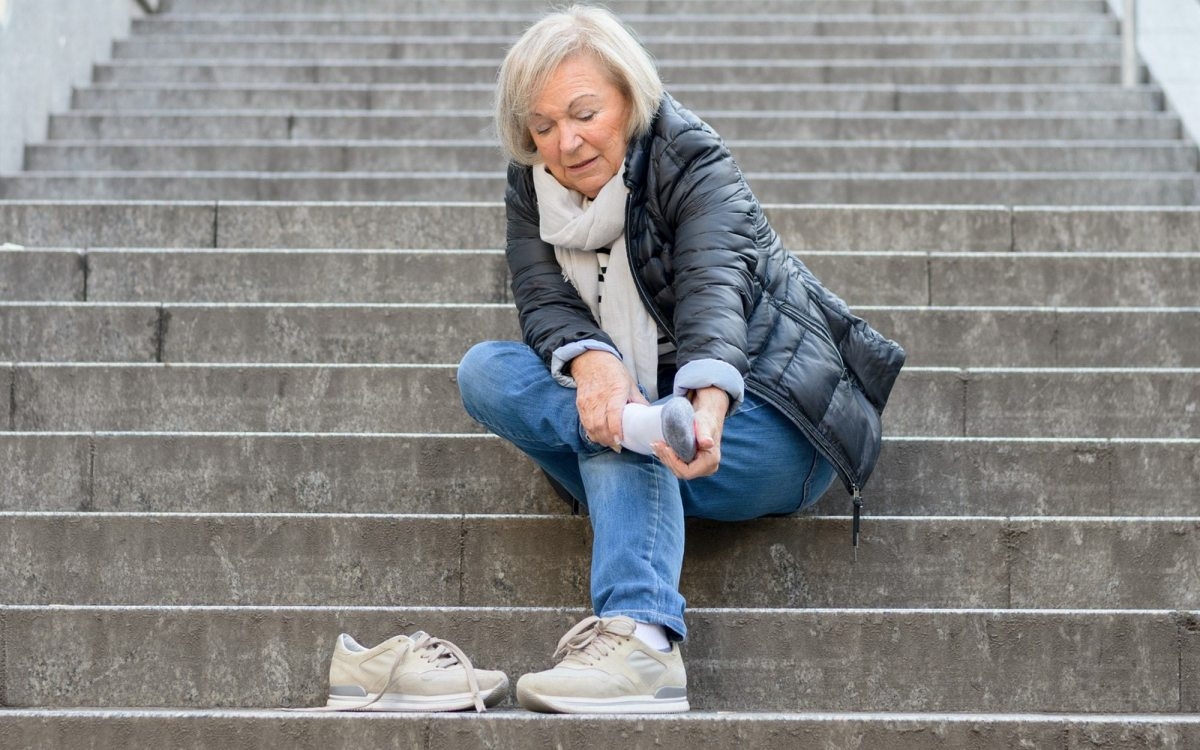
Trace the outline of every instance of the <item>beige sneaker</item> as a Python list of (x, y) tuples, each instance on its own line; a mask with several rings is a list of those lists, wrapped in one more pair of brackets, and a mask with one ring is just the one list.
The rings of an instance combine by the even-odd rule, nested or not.
[(403, 711), (455, 711), (473, 707), (480, 712), (502, 700), (507, 693), (508, 679), (504, 672), (475, 669), (464, 653), (452, 643), (418, 632), (410, 636), (398, 635), (368, 650), (348, 635), (341, 633), (336, 642), (330, 668), (330, 688), (327, 708), (339, 710)]
[(678, 643), (673, 644), (670, 652), (662, 652), (649, 646), (633, 635), (637, 626), (629, 617), (598, 618), (593, 616), (585, 619), (565, 634), (559, 643), (554, 657), (564, 656), (557, 666), (546, 671), (524, 675), (517, 683), (517, 697), (521, 706), (532, 711), (570, 713), (672, 713), (689, 711), (689, 704), (686, 695), (686, 675)]

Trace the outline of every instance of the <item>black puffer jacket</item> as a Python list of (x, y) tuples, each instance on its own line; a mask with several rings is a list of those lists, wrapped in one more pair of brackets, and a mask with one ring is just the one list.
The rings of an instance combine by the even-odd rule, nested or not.
[[(720, 137), (696, 116), (666, 95), (649, 133), (629, 144), (624, 179), (629, 189), (625, 231), (628, 252), (641, 297), (659, 323), (676, 340), (678, 367), (699, 359), (729, 362), (745, 376), (747, 388), (788, 415), (837, 469), (850, 493), (863, 487), (877, 462), (881, 441), (880, 414), (906, 357), (902, 347), (878, 334), (829, 291), (782, 245)], [(593, 339), (611, 344), (560, 269), (551, 246), (540, 239), (537, 202), (530, 168), (513, 164), (509, 169), (507, 192), (507, 260), (525, 342), (549, 364), (555, 349), (578, 340)]]

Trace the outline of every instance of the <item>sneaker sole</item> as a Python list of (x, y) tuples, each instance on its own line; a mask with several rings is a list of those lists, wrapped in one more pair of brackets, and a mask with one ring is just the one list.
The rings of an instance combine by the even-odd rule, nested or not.
[[(332, 709), (351, 711), (378, 712), (394, 711), (399, 712), (441, 712), (473, 709), (475, 705), (472, 693), (466, 693), (432, 696), (419, 696), (396, 693), (387, 693), (366, 707), (361, 705), (377, 697), (369, 693), (365, 696), (329, 696), (326, 706)], [(481, 691), (481, 697), (486, 707), (492, 707), (502, 701), (507, 692), (508, 683), (504, 682), (489, 691)]]
[(689, 712), (690, 706), (686, 697), (657, 699), (646, 696), (634, 696), (618, 698), (600, 699), (540, 695), (518, 691), (518, 702), (522, 707), (532, 711), (547, 713), (590, 714), (660, 714)]

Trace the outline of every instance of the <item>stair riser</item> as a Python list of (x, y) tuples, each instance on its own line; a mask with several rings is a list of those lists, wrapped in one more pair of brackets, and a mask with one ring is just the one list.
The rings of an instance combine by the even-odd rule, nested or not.
[[(217, 604), (370, 606), (383, 601), (415, 606), (577, 606), (588, 602), (588, 572), (591, 545), (585, 518), (396, 517), (354, 518), (260, 516), (255, 518), (99, 516), (90, 515), (0, 517), (0, 546), (21, 572), (0, 584), (0, 596), (9, 604)], [(753, 525), (690, 522), (681, 592), (693, 607), (928, 607), (1200, 609), (1200, 573), (1189, 563), (1200, 556), (1200, 521), (1003, 521), (978, 519), (902, 520), (874, 519), (866, 527), (856, 561), (848, 565), (849, 522), (845, 519), (801, 518), (756, 521)]]
[[(1000, 0), (985, 5), (973, 0), (811, 0), (802, 4), (803, 12), (829, 14), (918, 13), (1086, 13), (1104, 13), (1103, 0)], [(473, 0), (261, 0), (253, 6), (253, 13), (323, 13), (337, 16), (355, 13), (409, 13), (427, 15), (454, 13), (479, 13), (479, 3)], [(641, 14), (699, 16), (730, 13), (731, 7), (727, 0), (610, 0), (605, 6), (622, 15)], [(247, 13), (245, 3), (238, 0), (164, 0), (163, 8), (173, 13), (231, 13), (238, 15)], [(546, 11), (549, 4), (544, 0), (489, 0), (487, 8), (497, 13), (520, 13), (534, 18)], [(755, 11), (766, 14), (797, 13), (796, 0), (761, 0), (753, 4)]]
[[(673, 83), (810, 84), (1020, 84), (1025, 85), (1118, 84), (1121, 70), (1116, 63), (1079, 61), (1062, 63), (1014, 64), (1002, 61), (918, 63), (846, 62), (796, 62), (749, 65), (741, 59), (737, 66), (728, 61), (715, 63), (659, 61), (658, 68), (664, 79)], [(429, 84), (494, 83), (498, 58), (494, 61), (430, 63), (414, 61), (407, 64), (382, 61), (373, 65), (350, 63), (241, 64), (233, 63), (158, 61), (151, 63), (132, 61), (96, 64), (94, 75), (95, 83), (202, 83), (206, 84), (295, 83), (422, 83)]]
[[(711, 26), (696, 31), (706, 37), (701, 41), (642, 36), (648, 50), (656, 59), (674, 64), (684, 61), (741, 60), (810, 60), (814, 61), (871, 60), (904, 62), (912, 60), (1020, 60), (1109, 59), (1120, 55), (1119, 38), (1086, 39), (1095, 24), (1088, 16), (1081, 22), (1050, 22), (1044, 30), (1038, 25), (1037, 35), (1056, 37), (1042, 42), (1038, 39), (973, 42), (963, 39), (947, 43), (942, 35), (960, 33), (992, 37), (1032, 36), (1029, 21), (946, 23), (919, 20), (886, 24), (823, 24), (830, 27), (818, 29), (815, 23), (786, 26), (774, 34), (746, 39), (731, 38), (731, 32)], [(114, 60), (215, 60), (274, 61), (499, 60), (508, 46), (519, 36), (522, 25), (518, 22), (507, 36), (499, 29), (462, 32), (470, 38), (400, 36), (380, 28), (373, 39), (313, 41), (234, 36), (209, 39), (198, 36), (143, 36), (114, 42)], [(914, 39), (887, 39), (888, 35), (918, 37)]]
[[(1181, 138), (1180, 121), (1169, 115), (1058, 116), (907, 116), (885, 112), (863, 113), (854, 116), (781, 113), (767, 118), (762, 111), (751, 115), (718, 112), (698, 114), (727, 139), (834, 140), (1039, 140), (1109, 140), (1166, 141)], [(99, 114), (75, 113), (51, 116), (50, 133), (51, 140), (180, 140), (376, 140), (399, 139), (468, 139), (486, 137), (492, 125), (488, 113), (439, 116), (421, 112), (385, 114), (363, 111), (358, 115), (266, 114)]]
[[(454, 380), (455, 367), (191, 366), (49, 365), (17, 364), (8, 372), (12, 385), (9, 422), (11, 431), (100, 430), (329, 432), (481, 432), (462, 409)], [(1200, 375), (1195, 371), (962, 371), (931, 371), (909, 368), (898, 378), (886, 417), (888, 434), (908, 436), (1030, 437), (1082, 437), (1107, 436), (1175, 438), (1200, 435)]]
[[(1064, 172), (1135, 173), (1196, 172), (1198, 151), (1189, 144), (1162, 143), (1074, 144), (1036, 145), (993, 143), (966, 145), (897, 142), (880, 144), (825, 142), (808, 144), (789, 141), (777, 144), (729, 143), (740, 167), (748, 171), (909, 173), (916, 172)], [(434, 164), (446, 171), (484, 172), (504, 170), (507, 160), (492, 140), (477, 140), (471, 143), (442, 145), (325, 144), (261, 144), (215, 143), (210, 145), (154, 144), (49, 144), (26, 147), (25, 168), (32, 171), (265, 172), (280, 174), (292, 172), (373, 173), (428, 171)], [(412, 138), (411, 133), (395, 132), (393, 138)]]
[[(1196, 204), (1197, 177), (1190, 173), (1048, 175), (939, 175), (845, 174), (775, 175), (760, 173), (746, 175), (759, 200), (770, 203), (831, 204), (943, 204), (1069, 206), (1110, 204), (1124, 206), (1175, 206)], [(156, 173), (39, 174), (27, 172), (0, 183), (0, 199), (125, 200), (356, 201), (491, 201), (504, 194), (503, 173), (490, 172), (444, 176), (383, 176), (364, 173), (290, 176), (264, 174), (179, 176)]]
[(264, 715), (229, 713), (199, 716), (125, 713), (110, 715), (55, 713), (14, 715), (12, 711), (0, 713), (0, 731), (19, 747), (37, 750), (68, 746), (82, 750), (107, 750), (114, 747), (157, 750), (165, 746), (182, 750), (207, 750), (217, 743), (229, 750), (295, 746), (301, 732), (308, 747), (418, 747), (436, 750), (495, 747), (583, 747), (598, 743), (635, 750), (691, 750), (697, 747), (784, 747), (800, 736), (811, 750), (839, 750), (856, 745), (903, 750), (1005, 750), (1015, 747), (1060, 747), (1064, 750), (1087, 750), (1096, 746), (1164, 750), (1187, 750), (1200, 742), (1200, 726), (1192, 722), (1087, 719), (1083, 717), (1037, 719), (996, 717), (935, 718), (727, 716), (637, 717), (638, 732), (631, 735), (626, 725), (607, 718), (548, 719), (545, 715), (524, 712), (456, 715), (408, 716), (402, 714)]
[[(1021, 88), (944, 86), (930, 87), (784, 85), (775, 87), (691, 85), (672, 82), (671, 93), (695, 111), (745, 110), (752, 111), (897, 111), (1058, 112), (1159, 112), (1164, 108), (1162, 92), (1150, 87), (1128, 91), (1114, 86)], [(84, 110), (159, 109), (211, 110), (215, 109), (434, 110), (473, 110), (489, 108), (493, 87), (487, 84), (448, 86), (327, 86), (281, 85), (259, 87), (222, 85), (160, 86), (144, 84), (136, 86), (80, 89), (73, 92), (73, 107)]]
[[(0, 230), (8, 241), (33, 247), (328, 248), (501, 248), (504, 242), (504, 209), (498, 198), (485, 204), (282, 205), (190, 202), (183, 204), (127, 204), (106, 202), (90, 205), (44, 202), (0, 202)], [(812, 251), (965, 251), (1012, 252), (1111, 251), (1200, 252), (1200, 210), (1193, 208), (1016, 208), (976, 207), (802, 206), (768, 205), (765, 211), (787, 247), (811, 257)], [(24, 253), (0, 250), (0, 263), (24, 265)], [(866, 301), (862, 304), (890, 304), (882, 301)]]
[[(283, 263), (280, 254), (268, 252), (128, 252), (114, 250), (88, 252), (86, 294), (80, 268), (69, 264), (69, 254), (53, 253), (51, 262), (23, 264), (31, 287), (12, 291), (15, 301), (26, 295), (40, 300), (53, 291), (62, 292), (66, 300), (85, 298), (93, 302), (165, 302), (506, 303), (511, 301), (504, 258), (500, 252), (291, 252)], [(1168, 255), (974, 254), (970, 253), (914, 254), (822, 253), (800, 252), (805, 263), (832, 290), (842, 293), (850, 305), (1019, 306), (1143, 306), (1184, 307), (1196, 304), (1194, 292), (1200, 282), (1200, 257), (1194, 254)], [(1097, 353), (1115, 346), (1119, 357), (1131, 351), (1115, 340), (1096, 349)], [(42, 254), (38, 250), (11, 254), (18, 259)]]
[[(455, 363), (475, 341), (521, 339), (514, 307), (335, 308), (154, 306), (147, 305), (80, 307), (0, 305), (0, 361), (343, 363)], [(1053, 310), (858, 309), (879, 332), (904, 344), (910, 365), (994, 367), (1200, 367), (1200, 308), (1174, 312), (1057, 312)]]
[[(690, 635), (684, 656), (689, 669), (689, 700), (697, 710), (831, 710), (1195, 712), (1200, 706), (1195, 677), (1200, 671), (1200, 638), (1186, 626), (1195, 619), (1166, 613), (872, 612), (772, 612), (692, 610), (689, 620)], [(338, 632), (349, 632), (366, 644), (420, 628), (456, 642), (482, 667), (502, 669), (512, 677), (550, 666), (554, 644), (585, 610), (458, 611), (451, 609), (306, 610), (188, 609), (6, 609), (2, 611), (8, 647), (6, 701), (9, 706), (211, 706), (272, 707), (316, 704), (324, 700), (330, 649)], [(1106, 685), (1106, 690), (1080, 690), (1079, 685)]]
[[(970, 37), (1030, 37), (1024, 44), (1054, 43), (1060, 40), (1041, 41), (1040, 37), (1093, 37), (1076, 41), (1080, 44), (1096, 46), (1117, 44), (1114, 19), (1093, 12), (1038, 15), (999, 14), (990, 6), (982, 19), (969, 14), (949, 15), (942, 9), (931, 15), (862, 15), (847, 18), (844, 10), (835, 16), (814, 15), (810, 5), (800, 4), (779, 15), (757, 12), (740, 16), (688, 13), (671, 16), (628, 16), (623, 19), (656, 56), (665, 57), (662, 51), (686, 47), (691, 37), (719, 38), (732, 45), (755, 44), (746, 38), (799, 37), (889, 37), (943, 37), (943, 46), (980, 44)], [(367, 37), (356, 41), (378, 46), (433, 43), (420, 37), (457, 37), (450, 44), (491, 44), (495, 55), (494, 40), (511, 43), (538, 18), (534, 13), (524, 17), (480, 14), (474, 17), (441, 18), (406, 15), (341, 16), (273, 18), (262, 15), (240, 15), (147, 18), (134, 21), (135, 37), (118, 43), (118, 49), (134, 50), (168, 43), (163, 37), (178, 36), (196, 43), (198, 37), (254, 37), (257, 43), (264, 37), (279, 37), (285, 44), (290, 36), (335, 37)], [(882, 44), (903, 44), (910, 40), (873, 39)], [(762, 51), (741, 57), (762, 56)]]
[[(0, 434), (0, 510), (197, 512), (450, 513), (566, 514), (570, 508), (550, 490), (533, 464), (509, 444), (490, 436), (113, 435)], [(1200, 487), (1200, 452), (1194, 442), (1014, 441), (907, 440), (888, 436), (867, 492), (867, 515), (960, 515), (965, 513), (1000, 516), (1193, 516)], [(810, 514), (839, 515), (846, 513), (844, 493), (836, 485)], [(471, 466), (471, 471), (447, 471), (446, 466)]]

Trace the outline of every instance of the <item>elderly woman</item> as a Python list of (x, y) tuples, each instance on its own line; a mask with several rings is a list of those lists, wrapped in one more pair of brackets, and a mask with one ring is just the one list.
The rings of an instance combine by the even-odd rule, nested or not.
[[(855, 499), (873, 469), (881, 445), (880, 413), (904, 360), (903, 349), (874, 332), (785, 250), (720, 137), (665, 92), (650, 57), (613, 15), (599, 8), (575, 7), (549, 16), (530, 28), (510, 50), (499, 72), (496, 114), (500, 139), (509, 156), (506, 254), (524, 342), (482, 342), (468, 351), (457, 372), (464, 405), (474, 419), (517, 446), (588, 514), (593, 530), (591, 597), (595, 614), (571, 629), (558, 644), (556, 667), (520, 678), (517, 699), (528, 709), (558, 712), (686, 712), (686, 675), (678, 644), (687, 634), (680, 584), (686, 517), (734, 521), (795, 512), (816, 501), (839, 475)], [(686, 397), (688, 408), (680, 411), (670, 397)]]

